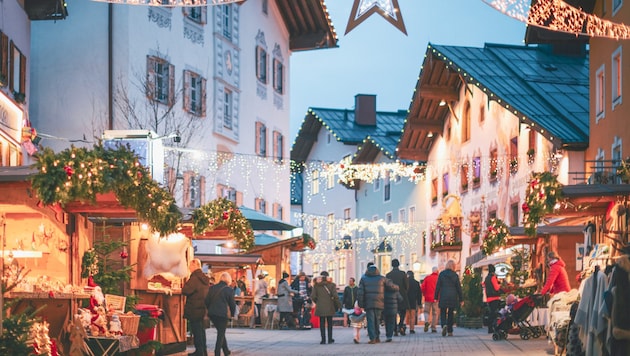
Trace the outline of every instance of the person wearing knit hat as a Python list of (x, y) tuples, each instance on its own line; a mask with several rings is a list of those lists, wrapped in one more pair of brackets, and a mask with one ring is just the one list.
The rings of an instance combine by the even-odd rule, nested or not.
[(540, 294), (547, 294), (545, 293), (556, 294), (562, 292), (566, 292), (570, 291), (570, 284), (567, 272), (565, 268), (566, 264), (564, 262), (555, 251), (551, 251), (547, 254), (548, 260), (549, 270), (546, 281), (543, 287), (540, 291)]
[(341, 302), (340, 302), (335, 283), (331, 282), (328, 278), (329, 274), (325, 271), (321, 271), (319, 279), (315, 281), (312, 291), (311, 298), (316, 305), (315, 311), (315, 315), (319, 317), (320, 324), (321, 344), (326, 344), (326, 328), (328, 332), (328, 344), (334, 343), (333, 334), (333, 325), (332, 320), (337, 310), (341, 309)]
[(292, 289), (290, 286), (288, 279), (291, 276), (286, 272), (282, 272), (282, 279), (278, 283), (277, 292), (278, 300), (277, 305), (277, 309), (280, 314), (280, 318), (279, 323), (281, 329), (295, 329), (296, 327), (295, 321), (293, 315), (293, 308), (292, 295), (298, 293), (298, 290)]

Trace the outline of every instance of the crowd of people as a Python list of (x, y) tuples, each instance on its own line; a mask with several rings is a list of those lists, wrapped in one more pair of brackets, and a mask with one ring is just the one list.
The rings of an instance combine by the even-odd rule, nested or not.
[[(401, 271), (399, 259), (392, 259), (392, 270), (383, 275), (371, 261), (358, 283), (351, 277), (340, 298), (336, 285), (325, 270), (311, 280), (301, 271), (292, 282), (289, 273), (282, 272), (282, 278), (277, 284), (277, 290), (272, 291), (263, 274), (258, 275), (250, 290), (245, 276), (233, 280), (228, 272), (221, 273), (218, 284), (202, 271), (200, 260), (194, 259), (189, 263), (190, 277), (183, 287), (181, 292), (187, 297), (183, 316), (188, 320), (195, 350), (191, 355), (207, 356), (205, 328), (209, 327), (207, 318), (218, 331), (214, 351), (215, 356), (230, 355), (226, 333), (226, 329), (231, 318), (235, 318), (238, 312), (235, 296), (251, 295), (256, 309), (254, 323), (261, 325), (263, 299), (269, 297), (272, 292), (277, 299), (277, 310), (280, 316), (279, 324), (281, 329), (297, 329), (314, 326), (320, 329), (320, 344), (331, 344), (335, 342), (333, 335), (333, 317), (341, 310), (345, 315), (347, 325), (354, 328), (354, 343), (360, 343), (360, 331), (367, 328), (368, 344), (381, 343), (381, 325), (385, 330), (385, 342), (392, 342), (394, 336), (405, 336), (408, 332), (414, 335), (418, 317), (418, 309), (424, 309), (424, 332), (437, 332), (437, 324), (442, 325), (442, 336), (453, 335), (453, 312), (463, 301), (461, 287), (458, 277), (454, 270), (456, 264), (451, 260), (446, 263), (446, 269), (439, 274), (436, 266), (422, 282), (416, 280), (413, 271)], [(303, 310), (312, 308), (314, 317), (311, 321), (311, 315)], [(442, 313), (438, 321), (438, 309)]]

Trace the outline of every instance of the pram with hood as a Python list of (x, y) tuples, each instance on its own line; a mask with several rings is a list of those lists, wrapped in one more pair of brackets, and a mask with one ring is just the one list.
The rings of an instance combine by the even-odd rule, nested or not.
[(518, 328), (520, 336), (523, 340), (527, 340), (532, 337), (537, 338), (541, 336), (544, 332), (542, 328), (538, 326), (532, 326), (527, 320), (535, 308), (544, 305), (544, 299), (542, 295), (538, 294), (533, 294), (535, 295), (527, 296), (518, 301), (510, 307), (507, 308), (507, 312), (503, 315), (497, 317), (492, 339), (496, 341), (500, 340), (507, 339), (508, 335), (508, 331), (514, 328)]

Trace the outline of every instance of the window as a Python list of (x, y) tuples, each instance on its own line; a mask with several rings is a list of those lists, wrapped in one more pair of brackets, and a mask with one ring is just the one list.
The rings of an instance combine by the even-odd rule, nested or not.
[(381, 178), (378, 178), (374, 179), (373, 185), (374, 191), (379, 191), (380, 189), (381, 182)]
[[(618, 167), (621, 165), (622, 155), (622, 139), (616, 136), (614, 139), (611, 152), (612, 158), (612, 165), (613, 167), (611, 171), (616, 172)], [(618, 184), (622, 183), (621, 178), (620, 176), (615, 174), (614, 176), (616, 180), (617, 185)]]
[(320, 239), (319, 221), (318, 220), (317, 218), (313, 218), (312, 221), (313, 226), (312, 231), (312, 236), (314, 240), (318, 242)]
[(350, 208), (346, 208), (345, 210), (344, 208), (344, 220), (345, 222), (349, 222), (351, 219), (351, 210)]
[(533, 154), (531, 153), (535, 154), (537, 147), (537, 138), (536, 131), (530, 128), (529, 130), (528, 137), (528, 155)]
[(410, 223), (414, 223), (415, 222), (416, 214), (416, 208), (417, 207), (413, 206), (409, 208), (408, 222)]
[(267, 133), (266, 126), (261, 122), (256, 122), (256, 142), (255, 140), (256, 148), (256, 153), (258, 156), (265, 157), (267, 156), (266, 143), (267, 145)]
[(479, 109), (479, 123), (483, 123), (485, 119), (485, 108), (483, 104), (482, 104)]
[(256, 75), (259, 81), (263, 84), (267, 84), (267, 53), (265, 49), (261, 46), (256, 46)]
[(283, 220), (283, 209), (282, 205), (278, 203), (274, 203), (273, 206), (273, 217), (280, 220)]
[(311, 173), (311, 195), (317, 195), (319, 192), (319, 171), (317, 170), (313, 170)]
[(284, 141), (283, 135), (279, 132), (277, 131), (273, 131), (273, 156), (276, 163), (280, 163), (280, 165), (283, 161)]
[(8, 64), (9, 66), (9, 43), (8, 36), (0, 31), (0, 87), (4, 86), (8, 83), (9, 77)]
[(462, 164), (461, 167), (461, 171), (460, 175), (461, 183), (460, 181), (461, 187), (461, 188), (463, 192), (468, 190), (468, 182), (469, 176), (468, 178), (469, 172), (469, 168), (468, 164)]
[(519, 206), (518, 202), (517, 202), (510, 205), (510, 213), (511, 217), (510, 226), (518, 226), (519, 224)]
[(219, 189), (219, 196), (224, 198), (238, 205), (240, 205), (239, 203), (238, 194), (235, 188), (231, 187), (224, 186), (220, 186)]
[(21, 52), (14, 44), (12, 40), (10, 43), (10, 52), (11, 56), (9, 66), (9, 90), (14, 92), (21, 93), (26, 93), (26, 58)]
[(223, 29), (222, 30), (223, 36), (230, 40), (232, 39), (232, 9), (230, 4), (226, 4), (228, 5), (222, 5), (221, 8), (221, 15), (222, 25)]
[(283, 94), (284, 93), (283, 86), (284, 66), (281, 61), (275, 58), (274, 57), (273, 64), (273, 87), (275, 91), (279, 94)]
[(431, 182), (431, 199), (432, 205), (436, 205), (437, 204), (438, 194), (438, 180), (437, 178), (433, 178)]
[(406, 223), (407, 221), (406, 213), (406, 209), (402, 208), (403, 209), (399, 209), (398, 220), (399, 223)]
[(510, 172), (514, 174), (518, 171), (518, 162), (519, 164), (518, 155), (518, 137), (513, 137), (510, 141), (510, 145), (509, 149), (510, 151), (509, 168)]
[(613, 109), (622, 102), (622, 80), (623, 82), (622, 73), (622, 52), (620, 46), (612, 55), (612, 109)]
[(184, 16), (190, 20), (200, 24), (204, 24), (207, 23), (207, 6), (198, 6), (194, 7), (183, 7)]
[(205, 89), (206, 85), (206, 79), (203, 78), (198, 74), (188, 70), (184, 70), (184, 95), (183, 102), (184, 110), (198, 117), (204, 117), (206, 114), (205, 96), (206, 97)]
[(605, 96), (605, 75), (604, 70), (605, 68), (603, 64), (596, 72), (595, 98), (596, 121), (600, 120), (600, 119), (604, 118), (605, 114), (604, 106)]
[(479, 188), (481, 183), (481, 158), (482, 157), (478, 156), (473, 158), (473, 188)]
[(333, 240), (335, 235), (335, 218), (333, 213), (327, 215), (327, 236), (328, 240)]
[(623, 0), (613, 0), (612, 3), (613, 16), (616, 14), (623, 4)]
[(488, 213), (488, 217), (489, 221), (491, 219), (495, 219), (497, 218), (497, 214), (496, 210), (490, 210)]
[(385, 174), (384, 181), (384, 185), (383, 189), (384, 193), (384, 201), (386, 202), (390, 201), (391, 197), (391, 184), (389, 171), (388, 170)]
[(332, 279), (335, 280), (334, 271), (334, 262), (333, 260), (329, 260), (327, 263), (327, 271)]
[(385, 215), (385, 221), (387, 224), (391, 224), (393, 220), (392, 214), (391, 212), (387, 212)]
[(339, 274), (338, 276), (339, 284), (342, 285), (346, 284), (346, 258), (342, 256), (342, 257), (339, 258)]
[(471, 136), (471, 109), (470, 102), (466, 100), (465, 104), (464, 111), (462, 119), (462, 142), (466, 142), (470, 140)]
[(267, 212), (266, 206), (266, 202), (264, 199), (260, 198), (256, 198), (255, 201), (255, 207), (256, 211), (266, 214)]
[(223, 127), (229, 130), (233, 130), (233, 92), (228, 88), (224, 87), (223, 98)]
[(204, 200), (205, 182), (205, 177), (200, 176), (196, 174), (192, 171), (187, 171), (183, 173), (183, 190), (184, 194), (183, 199), (183, 204), (185, 208), (195, 208), (200, 206)]
[(173, 103), (174, 97), (174, 86), (175, 82), (174, 77), (174, 66), (165, 60), (161, 58), (153, 56), (147, 56), (147, 95), (149, 99), (163, 104), (170, 105)]
[(326, 188), (329, 190), (334, 188), (335, 184), (335, 172), (333, 171), (328, 171), (327, 174), (326, 184)]
[(268, 15), (268, 0), (263, 0), (262, 3), (262, 10), (263, 14)]

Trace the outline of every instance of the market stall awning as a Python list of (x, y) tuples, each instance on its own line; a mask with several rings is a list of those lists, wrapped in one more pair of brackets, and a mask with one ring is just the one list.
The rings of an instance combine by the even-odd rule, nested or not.
[(236, 267), (253, 266), (262, 261), (261, 259), (261, 255), (257, 254), (195, 254), (194, 257), (200, 259), (201, 262), (210, 266), (211, 267), (227, 267), (232, 268)]
[(514, 254), (512, 249), (507, 249), (496, 253), (490, 256), (487, 256), (480, 260), (472, 264), (472, 268), (478, 268), (486, 266), (490, 264), (504, 263), (508, 261)]
[(285, 231), (290, 231), (296, 228), (296, 227), (285, 222), (262, 213), (244, 206), (240, 206), (239, 209), (244, 217), (249, 221), (251, 225), (253, 230), (262, 230)]

